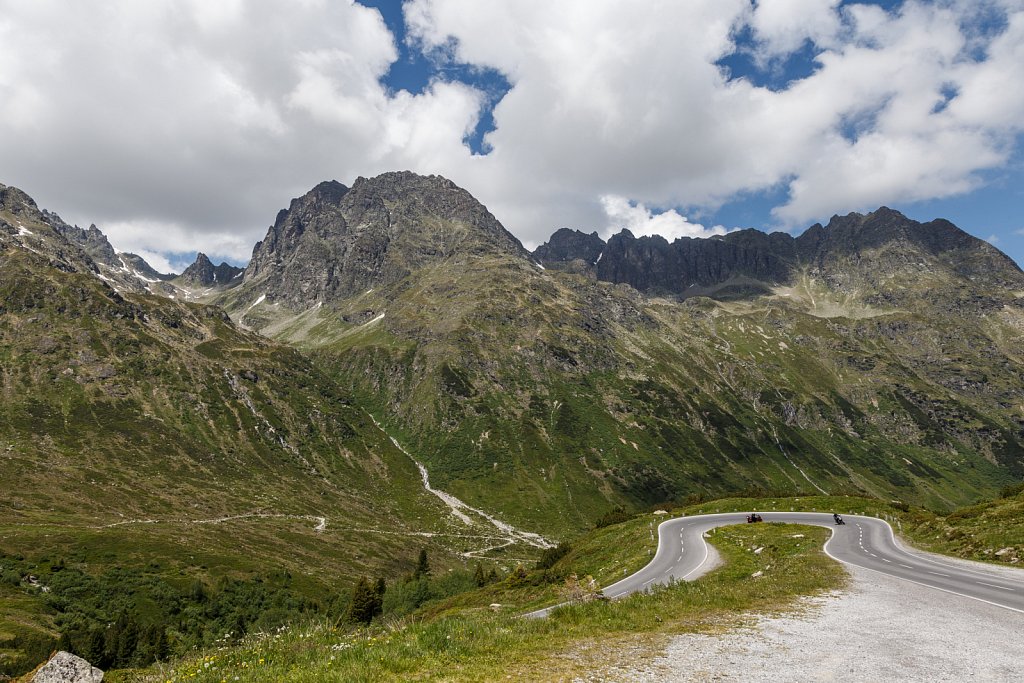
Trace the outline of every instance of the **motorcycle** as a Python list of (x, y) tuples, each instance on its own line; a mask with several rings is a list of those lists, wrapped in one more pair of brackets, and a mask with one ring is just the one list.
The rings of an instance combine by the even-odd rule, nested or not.
[(845, 525), (845, 521), (843, 520), (841, 516), (837, 515), (835, 517), (835, 524), (838, 525)]
[(754, 523), (763, 521), (762, 517), (758, 514), (754, 513), (755, 514), (748, 515), (746, 519), (748, 523)]

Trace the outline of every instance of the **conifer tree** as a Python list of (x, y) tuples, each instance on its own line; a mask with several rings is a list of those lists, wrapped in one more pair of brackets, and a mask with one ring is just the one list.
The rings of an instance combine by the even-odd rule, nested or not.
[(104, 669), (108, 667), (108, 663), (105, 654), (106, 650), (104, 633), (103, 629), (97, 627), (90, 629), (85, 651), (83, 655), (85, 659), (95, 666)]
[(430, 575), (431, 570), (426, 549), (424, 547), (420, 552), (418, 558), (416, 568), (414, 571), (413, 576), (416, 580)]
[(474, 580), (475, 584), (479, 587), (483, 587), (487, 582), (487, 580), (481, 563), (478, 561), (476, 564), (474, 572)]
[(382, 577), (378, 577), (375, 583), (374, 588), (375, 599), (374, 608), (374, 615), (376, 616), (381, 614), (383, 610), (383, 602), (387, 587), (386, 580)]
[(347, 616), (348, 621), (355, 623), (369, 624), (375, 614), (379, 609), (379, 603), (376, 592), (367, 578), (361, 577), (353, 589), (350, 603), (348, 607)]
[(122, 613), (117, 622), (118, 627), (118, 636), (115, 642), (114, 657), (116, 666), (121, 667), (126, 667), (133, 663), (133, 657), (138, 646), (139, 630), (137, 622), (129, 615)]

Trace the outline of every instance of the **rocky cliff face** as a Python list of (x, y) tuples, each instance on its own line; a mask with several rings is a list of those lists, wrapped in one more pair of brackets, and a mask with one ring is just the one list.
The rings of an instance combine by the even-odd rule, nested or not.
[(561, 228), (553, 234), (549, 241), (536, 249), (533, 253), (534, 258), (548, 268), (584, 272), (589, 268), (595, 266), (601, 257), (606, 245), (596, 231), (589, 234), (566, 228)]
[(1024, 277), (1014, 262), (989, 244), (973, 237), (943, 219), (922, 224), (884, 206), (873, 213), (834, 216), (827, 226), (815, 225), (796, 238), (786, 234), (745, 230), (707, 239), (680, 238), (671, 243), (658, 236), (637, 238), (625, 230), (604, 243), (595, 233), (589, 236), (577, 231), (560, 230), (532, 254), (546, 267), (563, 268), (574, 262), (584, 262), (600, 281), (629, 284), (642, 292), (660, 295), (690, 296), (711, 294), (717, 297), (766, 293), (775, 285), (789, 285), (808, 272), (836, 291), (848, 294), (854, 292), (894, 303), (904, 298), (898, 291), (921, 283), (922, 274), (932, 285), (951, 280), (998, 288), (1020, 287)]
[(219, 286), (223, 287), (237, 285), (239, 278), (246, 269), (233, 266), (223, 261), (216, 267), (203, 252), (199, 252), (194, 263), (187, 268), (178, 278), (179, 282), (186, 285), (204, 287)]
[(15, 247), (30, 251), (47, 260), (50, 266), (64, 272), (90, 272), (99, 275), (99, 268), (89, 255), (79, 246), (67, 240), (61, 232), (54, 227), (53, 215), (39, 210), (34, 200), (18, 188), (0, 185), (0, 246)]
[(280, 213), (264, 239), (256, 245), (244, 277), (244, 288), (266, 295), (267, 300), (296, 309), (346, 297), (397, 282), (418, 268), (448, 260), (498, 252), (529, 256), (517, 239), (505, 230), (485, 207), (450, 181), (437, 176), (422, 176), (407, 172), (391, 172), (370, 179), (358, 178), (350, 189), (335, 181), (323, 182)]
[(113, 265), (117, 259), (117, 254), (104, 234), (93, 223), (87, 230), (66, 224), (58, 215), (44, 210), (42, 214), (47, 218), (55, 230), (69, 241), (78, 245), (95, 261), (109, 265)]

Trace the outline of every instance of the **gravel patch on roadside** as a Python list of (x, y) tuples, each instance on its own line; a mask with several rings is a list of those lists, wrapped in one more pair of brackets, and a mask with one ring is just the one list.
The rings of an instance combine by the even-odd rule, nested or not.
[(971, 681), (992, 682), (1024, 680), (1024, 614), (978, 602), (847, 565), (852, 578), (848, 591), (803, 600), (796, 613), (756, 618), (751, 627), (720, 635), (682, 635), (673, 637), (663, 654), (648, 662), (616, 667), (582, 679), (588, 681), (663, 681), (778, 682), (782, 681), (851, 682)]

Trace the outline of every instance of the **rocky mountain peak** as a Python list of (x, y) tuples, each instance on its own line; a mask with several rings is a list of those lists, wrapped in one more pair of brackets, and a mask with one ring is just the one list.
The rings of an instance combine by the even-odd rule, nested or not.
[(347, 193), (349, 188), (334, 179), (317, 184), (305, 197), (311, 198), (319, 202), (334, 204), (339, 203), (342, 197)]
[(256, 245), (244, 277), (244, 287), (257, 287), (269, 299), (299, 310), (325, 300), (341, 298), (400, 280), (419, 267), (476, 254), (501, 253), (526, 259), (529, 255), (518, 240), (504, 229), (494, 216), (468, 192), (442, 176), (424, 176), (406, 171), (385, 173), (371, 178), (357, 178), (350, 189), (335, 180), (321, 183), (280, 212), (264, 239)]
[(35, 201), (27, 194), (18, 188), (0, 184), (0, 212), (6, 212), (13, 216), (32, 218), (37, 218), (41, 215)]
[(94, 223), (88, 229), (84, 229), (66, 224), (58, 215), (45, 211), (44, 215), (52, 227), (69, 241), (80, 246), (95, 262), (110, 266), (118, 264), (116, 252), (103, 232), (99, 230)]
[(598, 262), (606, 245), (604, 240), (600, 238), (596, 231), (588, 234), (581, 231), (567, 228), (561, 228), (554, 233), (548, 241), (536, 249), (533, 253), (534, 258), (547, 267), (561, 269), (578, 268), (582, 265), (588, 265), (592, 266)]
[(235, 267), (223, 261), (216, 267), (204, 253), (199, 252), (194, 263), (189, 266), (179, 277), (179, 282), (186, 285), (207, 287), (214, 286), (224, 286), (236, 284), (235, 280), (237, 276), (244, 272), (243, 268)]

